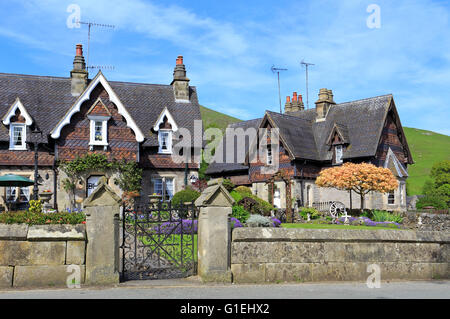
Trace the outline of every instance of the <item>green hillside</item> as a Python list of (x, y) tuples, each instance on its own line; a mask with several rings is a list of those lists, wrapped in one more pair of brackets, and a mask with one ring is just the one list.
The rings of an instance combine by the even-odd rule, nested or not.
[(421, 194), (424, 183), (428, 178), (431, 168), (434, 163), (444, 160), (450, 160), (450, 136), (440, 134), (430, 131), (404, 127), (405, 134), (415, 163), (408, 168), (409, 176), (407, 184), (408, 195), (414, 195)]
[(227, 126), (232, 123), (238, 122), (242, 121), (241, 120), (224, 114), (210, 109), (203, 106), (200, 106), (200, 110), (203, 122), (204, 129), (206, 129), (210, 127), (215, 127), (221, 129), (223, 132)]
[[(421, 194), (424, 183), (427, 179), (432, 166), (436, 162), (441, 161), (446, 159), (450, 160), (450, 136), (444, 135), (429, 131), (412, 128), (404, 127), (405, 134), (415, 163), (408, 167), (409, 175), (407, 186), (408, 195), (414, 195)], [(224, 130), (229, 124), (242, 121), (238, 119), (210, 109), (202, 106), (200, 107), (204, 128), (212, 127), (216, 127)]]

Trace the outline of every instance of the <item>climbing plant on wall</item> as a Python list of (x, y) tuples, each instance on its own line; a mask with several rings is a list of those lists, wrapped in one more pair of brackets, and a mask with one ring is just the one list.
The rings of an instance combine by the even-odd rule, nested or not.
[(141, 183), (143, 170), (139, 168), (136, 162), (128, 162), (124, 160), (119, 161), (117, 160), (108, 161), (107, 155), (92, 153), (82, 157), (78, 157), (74, 160), (60, 163), (60, 168), (65, 172), (69, 179), (63, 181), (63, 187), (74, 190), (75, 182), (80, 179), (83, 174), (90, 170), (103, 171), (107, 171), (107, 170), (119, 173), (115, 181), (120, 188), (125, 192), (137, 192), (141, 190)]

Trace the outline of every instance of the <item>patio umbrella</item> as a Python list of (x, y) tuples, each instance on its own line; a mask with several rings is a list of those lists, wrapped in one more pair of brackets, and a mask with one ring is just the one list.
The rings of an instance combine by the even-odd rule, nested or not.
[(0, 176), (0, 186), (9, 187), (14, 187), (14, 186), (18, 187), (22, 187), (34, 185), (34, 181), (22, 176), (11, 174), (5, 174), (7, 175)]

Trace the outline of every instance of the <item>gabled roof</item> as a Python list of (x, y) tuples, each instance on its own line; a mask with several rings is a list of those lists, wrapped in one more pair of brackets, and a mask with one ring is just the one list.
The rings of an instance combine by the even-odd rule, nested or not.
[(405, 178), (409, 176), (407, 171), (403, 165), (398, 159), (394, 153), (391, 148), (389, 148), (387, 154), (386, 159), (384, 165), (385, 168), (389, 168), (395, 176), (403, 178)]
[[(275, 127), (279, 128), (280, 140), (291, 155), (291, 158), (327, 162), (332, 161), (332, 152), (328, 144), (331, 136), (336, 132), (345, 143), (349, 143), (343, 155), (343, 159), (371, 157), (375, 156), (385, 122), (389, 111), (395, 112), (397, 125), (402, 134), (402, 142), (406, 146), (410, 163), (412, 159), (395, 107), (392, 94), (332, 105), (324, 121), (316, 122), (316, 112), (315, 108), (282, 114), (267, 110), (263, 119), (258, 119), (237, 123), (241, 125), (257, 127), (264, 126), (265, 122), (269, 122)], [(207, 174), (215, 174), (240, 170), (246, 167), (241, 163), (213, 164), (207, 169)]]
[(326, 143), (328, 145), (332, 145), (333, 141), (332, 140), (336, 133), (337, 134), (338, 134), (340, 141), (344, 144), (349, 144), (350, 142), (350, 140), (348, 134), (348, 129), (346, 125), (335, 123), (333, 128), (330, 133)]
[(111, 112), (109, 110), (105, 105), (102, 100), (101, 97), (98, 97), (97, 99), (90, 108), (87, 112), (86, 115), (90, 115), (97, 116), (97, 115), (104, 116), (111, 116)]
[(71, 117), (76, 113), (80, 111), (81, 106), (83, 102), (89, 99), (91, 93), (97, 85), (97, 84), (101, 83), (104, 88), (107, 92), (111, 101), (116, 105), (118, 109), (118, 113), (122, 115), (125, 119), (127, 123), (127, 126), (131, 128), (134, 132), (136, 137), (137, 142), (141, 142), (144, 140), (144, 136), (142, 132), (132, 117), (110, 85), (100, 70), (96, 76), (87, 86), (82, 94), (78, 97), (76, 101), (67, 112), (64, 117), (60, 120), (56, 126), (51, 132), (51, 137), (54, 139), (59, 139), (61, 131), (63, 127), (70, 123)]
[[(77, 101), (77, 97), (71, 95), (71, 79), (67, 77), (58, 77), (12, 74), (0, 73), (0, 114), (6, 114), (18, 97), (29, 114), (43, 132), (43, 142), (48, 142), (50, 134)], [(183, 127), (193, 132), (195, 120), (202, 121), (195, 87), (190, 86), (190, 103), (179, 103), (175, 101), (173, 87), (169, 85), (107, 81), (111, 89), (123, 105), (141, 132), (144, 138), (143, 146), (158, 146), (158, 137), (152, 129), (158, 117), (164, 108), (168, 109), (179, 127)], [(9, 141), (9, 131), (6, 125), (0, 124), (0, 141)], [(93, 78), (90, 83), (94, 82)]]
[(15, 116), (15, 115), (18, 109), (22, 117), (24, 117), (26, 126), (30, 126), (33, 122), (32, 118), (29, 114), (26, 109), (21, 102), (18, 96), (15, 101), (11, 106), (8, 111), (4, 116), (2, 120), (3, 124), (5, 125), (9, 125), (10, 123), (11, 117)]

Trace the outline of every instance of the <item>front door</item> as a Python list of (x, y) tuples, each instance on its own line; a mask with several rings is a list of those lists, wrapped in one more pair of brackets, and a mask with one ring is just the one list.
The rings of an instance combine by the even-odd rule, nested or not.
[(94, 176), (90, 176), (87, 181), (87, 196), (88, 198), (95, 189), (98, 185), (99, 181), (102, 176), (101, 175), (97, 176), (93, 175)]

